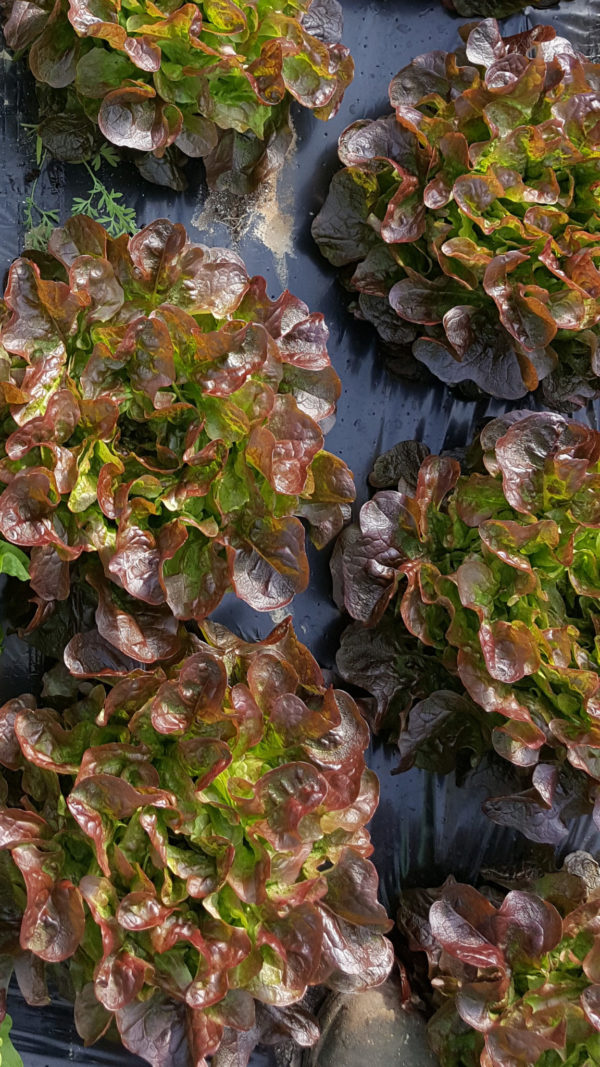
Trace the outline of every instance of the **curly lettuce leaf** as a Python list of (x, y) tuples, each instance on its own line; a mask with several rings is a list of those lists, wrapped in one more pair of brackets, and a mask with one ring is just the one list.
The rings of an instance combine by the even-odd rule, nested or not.
[(115, 0), (70, 0), (50, 6), (18, 1), (6, 4), (3, 30), (9, 47), (25, 54), (39, 87), (42, 113), (39, 134), (46, 148), (60, 159), (78, 161), (91, 157), (103, 141), (136, 154), (138, 167), (147, 179), (181, 189), (180, 162), (188, 157), (205, 159), (209, 185), (225, 181), (240, 193), (257, 184), (281, 164), (291, 141), (288, 124), (289, 104), (294, 99), (324, 121), (336, 114), (355, 69), (348, 49), (341, 43), (342, 9), (337, 0), (260, 0), (226, 0), (171, 4), (163, 11), (150, 2), (123, 6)]
[(549, 1067), (558, 1061), (577, 1067), (596, 1062), (600, 1048), (600, 1018), (598, 1014), (597, 945), (598, 891), (587, 882), (578, 863), (569, 869), (569, 860), (581, 857), (594, 865), (593, 857), (578, 853), (566, 860), (564, 870), (551, 873), (531, 885), (523, 878), (503, 893), (488, 886), (483, 892), (450, 878), (438, 889), (406, 892), (397, 918), (413, 952), (425, 953), (429, 964), (429, 979), (435, 986), (434, 1013), (429, 1022), (429, 1039), (442, 1067), (475, 1067), (486, 1062), (502, 1067)]
[(230, 590), (260, 611), (279, 609), (305, 588), (309, 577), (302, 518), (313, 526), (315, 544), (324, 545), (344, 526), (354, 494), (352, 475), (344, 463), (324, 450), (323, 422), (334, 413), (341, 386), (327, 353), (328, 330), (322, 318), (288, 292), (273, 301), (267, 295), (264, 279), (249, 277), (241, 259), (232, 251), (191, 245), (182, 226), (158, 219), (134, 237), (113, 239), (100, 225), (78, 215), (53, 232), (43, 266), (24, 257), (12, 264), (4, 300), (5, 314), (0, 333), (6, 376), (2, 383), (3, 428), (0, 437), (0, 530), (8, 543), (0, 552), (0, 564), (22, 577), (27, 560), (40, 622), (69, 598), (73, 581), (95, 591), (97, 638), (133, 660), (149, 663), (176, 655), (183, 645), (183, 619), (203, 620)]
[[(434, 52), (417, 57), (393, 78), (388, 91), (394, 114), (374, 120), (358, 120), (340, 135), (338, 152), (342, 168), (334, 177), (326, 200), (313, 224), (312, 233), (326, 259), (341, 270), (342, 282), (360, 295), (354, 313), (374, 323), (398, 373), (415, 374), (413, 358), (450, 386), (468, 383), (495, 397), (516, 400), (539, 388), (552, 406), (571, 411), (598, 393), (597, 337), (600, 314), (594, 253), (598, 224), (596, 182), (600, 156), (592, 117), (597, 96), (595, 66), (547, 26), (504, 38), (494, 17), (465, 28), (465, 47), (454, 53)], [(465, 15), (487, 5), (464, 3), (453, 5)], [(490, 15), (521, 5), (488, 5)]]
[[(486, 801), (486, 811), (496, 821), (519, 828), (534, 840), (554, 843), (566, 834), (569, 820), (592, 809), (597, 820), (600, 812), (600, 734), (597, 727), (600, 673), (596, 620), (600, 595), (600, 578), (596, 558), (600, 464), (600, 435), (594, 430), (554, 413), (516, 411), (491, 420), (480, 434), (463, 467), (453, 457), (425, 455), (403, 443), (380, 460), (373, 479), (376, 485), (398, 478), (398, 490), (380, 488), (361, 510), (358, 524), (343, 530), (331, 560), (337, 599), (356, 621), (343, 636), (337, 663), (343, 676), (366, 689), (376, 699), (375, 721), (398, 734), (403, 768), (415, 762), (447, 771), (463, 748), (477, 759), (490, 748), (524, 773), (524, 791)], [(416, 473), (415, 458), (423, 459)]]
[[(182, 656), (144, 671), (115, 663), (93, 684), (47, 678), (45, 707), (28, 695), (0, 707), (0, 763), (7, 769), (8, 793), (0, 808), (0, 855), (11, 855), (17, 884), (22, 876), (6, 958), (23, 980), (22, 953), (38, 963), (64, 963), (76, 992), (75, 1019), (81, 1038), (92, 1044), (115, 1022), (125, 1047), (157, 1067), (203, 1062), (222, 1046), (243, 1061), (257, 1041), (292, 1035), (302, 1046), (315, 1043), (319, 1033), (315, 1020), (298, 1003), (312, 985), (356, 991), (383, 983), (393, 963), (393, 948), (384, 935), (392, 925), (377, 898), (378, 884), (367, 825), (378, 804), (378, 782), (364, 762), (370, 732), (350, 696), (326, 685), (316, 661), (296, 637), (288, 618), (262, 642), (248, 644), (217, 624), (204, 623), (204, 641), (188, 634)], [(71, 662), (80, 675), (90, 677), (89, 665)]]

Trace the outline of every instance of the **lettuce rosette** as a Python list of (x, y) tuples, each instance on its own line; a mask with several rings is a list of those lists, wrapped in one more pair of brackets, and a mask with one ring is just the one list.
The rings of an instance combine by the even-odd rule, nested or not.
[(343, 462), (324, 450), (321, 424), (334, 413), (340, 385), (327, 353), (324, 319), (286, 291), (274, 302), (267, 295), (263, 278), (249, 278), (240, 257), (228, 250), (190, 245), (182, 226), (159, 219), (132, 238), (112, 239), (100, 225), (80, 215), (52, 233), (48, 253), (14, 261), (0, 312), (2, 428), (0, 434), (0, 535), (28, 552), (38, 623), (84, 588), (96, 604), (98, 660), (122, 653), (147, 663), (177, 655), (185, 632), (179, 620), (203, 620), (230, 589), (257, 610), (270, 611), (286, 604), (309, 582), (303, 518), (312, 525), (314, 543), (322, 546), (343, 526), (354, 491), (351, 473)]
[(324, 120), (334, 115), (355, 70), (348, 49), (341, 44), (342, 10), (337, 0), (207, 0), (159, 5), (138, 0), (18, 0), (3, 0), (4, 33), (8, 46), (26, 57), (38, 85), (41, 120), (37, 131), (44, 146), (57, 158), (77, 162), (92, 158), (104, 141), (130, 152), (148, 179), (182, 189), (179, 165), (187, 157), (204, 158), (210, 184), (228, 172), (242, 189), (257, 182), (280, 164), (291, 140), (288, 118), (292, 98)]
[(257, 1041), (290, 1035), (309, 1045), (319, 1036), (316, 1022), (299, 1002), (311, 985), (356, 992), (385, 980), (394, 954), (384, 934), (391, 925), (377, 899), (377, 873), (368, 858), (373, 851), (366, 825), (378, 803), (378, 781), (364, 763), (369, 730), (349, 695), (326, 686), (316, 661), (297, 639), (288, 618), (262, 642), (248, 644), (217, 624), (205, 624), (203, 641), (190, 636), (181, 662), (114, 676), (107, 682), (76, 680), (57, 668), (47, 676), (42, 704), (29, 695), (13, 699), (0, 709), (0, 762), (3, 766), (0, 844), (10, 869), (3, 865), (2, 982), (7, 985), (13, 964), (26, 997), (35, 1004), (47, 999), (45, 971), (65, 962), (75, 997), (75, 1023), (85, 1043), (92, 1043), (116, 1024), (125, 1046), (157, 1067), (199, 1067), (223, 1045), (241, 1066)]
[(425, 953), (428, 981), (421, 982), (424, 998), (435, 1011), (429, 1022), (429, 1039), (442, 1067), (591, 1067), (600, 1061), (600, 934), (599, 867), (591, 855), (579, 852), (568, 855), (563, 870), (517, 882), (509, 891), (487, 885), (480, 891), (451, 877), (438, 889), (407, 891), (397, 917), (416, 962)]
[(597, 260), (600, 157), (598, 66), (579, 54), (550, 27), (540, 26), (505, 39), (493, 18), (469, 27), (465, 47), (456, 53), (435, 52), (417, 57), (391, 81), (389, 93), (394, 113), (380, 119), (355, 121), (339, 138), (339, 156), (344, 168), (334, 175), (327, 198), (312, 227), (322, 253), (341, 271), (344, 282), (358, 295), (356, 313), (374, 324), (400, 373), (428, 370), (449, 385), (466, 383), (494, 396), (516, 400), (541, 385), (546, 402), (568, 409), (585, 404), (600, 388), (597, 348), (600, 311)]
[(488, 422), (463, 464), (449, 456), (430, 456), (406, 443), (381, 460), (375, 471), (375, 481), (394, 479), (400, 487), (377, 492), (362, 508), (358, 525), (347, 528), (338, 539), (333, 564), (337, 600), (356, 621), (344, 634), (337, 662), (343, 677), (363, 686), (376, 698), (378, 723), (389, 721), (399, 733), (403, 768), (415, 762), (447, 771), (460, 750), (470, 751), (476, 761), (488, 749), (509, 761), (528, 788), (512, 796), (486, 802), (488, 814), (544, 842), (560, 839), (570, 818), (592, 808), (600, 822), (600, 578), (598, 544), (600, 524), (600, 433), (556, 414), (517, 411)]

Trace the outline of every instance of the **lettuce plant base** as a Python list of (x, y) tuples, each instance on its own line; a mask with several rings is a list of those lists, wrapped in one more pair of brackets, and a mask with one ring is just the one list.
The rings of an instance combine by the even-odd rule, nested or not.
[[(0, 545), (0, 570), (22, 577), (27, 560), (14, 546), (29, 547), (31, 586), (37, 608), (32, 628), (45, 621), (54, 629), (61, 602), (87, 598), (71, 578), (83, 578), (98, 594), (92, 672), (105, 667), (98, 648), (148, 663), (176, 654), (184, 632), (177, 620), (207, 618), (230, 588), (258, 611), (278, 610), (309, 585), (301, 517), (314, 526), (313, 542), (323, 547), (342, 527), (355, 493), (349, 468), (322, 449), (323, 437), (317, 422), (330, 421), (341, 386), (325, 349), (327, 330), (322, 315), (314, 316), (286, 290), (276, 303), (267, 298), (264, 279), (249, 279), (241, 260), (232, 250), (189, 244), (184, 227), (159, 218), (131, 237), (112, 238), (98, 222), (78, 214), (52, 231), (44, 253), (27, 253), (12, 264), (1, 307), (0, 346), (4, 368), (0, 476), (6, 487), (0, 497), (0, 531), (11, 545)], [(86, 655), (79, 637), (65, 654), (68, 665)], [(110, 592), (104, 579), (117, 582), (119, 593)]]
[(90, 160), (105, 143), (132, 154), (143, 177), (181, 192), (186, 183), (178, 169), (186, 157), (204, 158), (209, 184), (214, 185), (226, 175), (243, 192), (280, 166), (290, 142), (289, 102), (293, 97), (325, 120), (335, 113), (353, 73), (353, 60), (340, 41), (343, 14), (337, 0), (301, 0), (288, 5), (286, 0), (266, 0), (258, 6), (253, 0), (240, 6), (229, 0), (157, 8), (107, 2), (100, 9), (83, 3), (61, 4), (7, 2), (1, 8), (6, 41), (18, 56), (26, 55), (39, 88), (38, 138), (54, 158), (71, 162)]
[(74, 991), (76, 1029), (88, 1045), (117, 1027), (125, 1047), (159, 1067), (205, 1067), (205, 1057), (237, 1055), (241, 1067), (258, 1041), (271, 1043), (289, 1035), (301, 1045), (313, 1044), (318, 1032), (313, 1017), (298, 1005), (311, 985), (352, 992), (379, 985), (394, 963), (391, 945), (382, 935), (392, 926), (376, 896), (377, 882), (367, 825), (378, 801), (378, 782), (363, 760), (370, 734), (351, 696), (326, 685), (316, 661), (296, 637), (287, 618), (263, 642), (245, 642), (218, 624), (205, 623), (205, 643), (191, 637), (182, 662), (147, 672), (122, 672), (115, 686), (77, 684), (61, 666), (47, 674), (41, 702), (52, 700), (55, 711), (38, 705), (31, 694), (9, 701), (0, 710), (0, 760), (5, 771), (0, 819), (0, 849), (9, 851), (16, 867), (2, 860), (4, 984), (13, 958), (18, 984), (30, 1005), (47, 1003), (44, 974), (64, 976)]
[[(595, 982), (598, 868), (593, 856), (578, 852), (566, 858), (563, 869), (540, 878), (531, 873), (516, 880), (491, 876), (499, 884), (478, 890), (449, 877), (439, 889), (423, 889), (407, 893), (398, 912), (398, 922), (412, 951), (427, 953), (430, 989), (423, 985), (424, 1000), (436, 1010), (429, 1022), (429, 1039), (442, 1067), (526, 1067), (551, 1067), (564, 1061), (571, 1067), (598, 1062), (600, 1019), (596, 1008), (600, 988)], [(421, 985), (420, 976), (415, 971), (416, 985)]]
[[(342, 283), (357, 294), (354, 313), (372, 323), (402, 372), (405, 362), (414, 376), (416, 360), (451, 387), (465, 385), (500, 398), (520, 399), (539, 388), (546, 404), (566, 411), (580, 407), (600, 392), (595, 353), (598, 310), (588, 283), (589, 249), (595, 245), (594, 179), (599, 159), (593, 131), (584, 131), (582, 115), (596, 103), (595, 65), (548, 25), (511, 35), (492, 17), (460, 28), (465, 47), (449, 54), (437, 49), (417, 57), (389, 82), (390, 116), (355, 121), (339, 138), (338, 152), (343, 168), (333, 176), (327, 199), (312, 225), (312, 233), (324, 256), (341, 270)], [(590, 200), (584, 201), (586, 180), (590, 180)]]
[[(294, 108), (298, 144), (295, 155), (281, 177), (288, 194), (280, 205), (285, 212), (293, 205), (295, 244), (293, 257), (287, 257), (287, 279), (280, 278), (276, 259), (251, 232), (241, 239), (239, 251), (250, 272), (265, 275), (271, 297), (286, 285), (314, 311), (323, 311), (331, 331), (330, 354), (343, 384), (336, 425), (327, 436), (327, 449), (342, 456), (354, 473), (360, 505), (369, 495), (367, 479), (375, 457), (402, 439), (425, 439), (433, 451), (462, 447), (473, 435), (481, 418), (517, 405), (457, 398), (440, 384), (420, 379), (410, 383), (393, 381), (376, 355), (373, 328), (354, 323), (332, 269), (322, 259), (309, 235), (310, 214), (319, 211), (337, 164), (336, 141), (342, 130), (363, 114), (375, 117), (389, 110), (384, 90), (392, 76), (415, 55), (436, 48), (453, 50), (461, 20), (444, 11), (439, 0), (344, 0), (345, 40), (357, 62), (357, 74), (335, 119), (325, 124)], [(485, 764), (468, 774), (458, 789), (452, 775), (441, 778), (417, 769), (393, 776), (399, 755), (393, 747), (377, 741), (367, 759), (382, 781), (382, 801), (371, 827), (381, 882), (381, 899), (393, 915), (400, 883), (439, 885), (451, 871), (464, 882), (482, 866), (516, 864), (532, 857), (531, 847), (514, 832), (494, 825), (480, 813), (481, 802), (507, 784), (507, 769)], [(9, 101), (0, 119), (5, 145), (0, 185), (0, 257), (3, 275), (23, 247), (23, 228), (15, 225), (15, 207), (29, 190), (34, 157), (34, 141), (19, 125), (36, 120), (34, 81), (19, 64), (1, 62), (0, 79), (3, 100)], [(28, 1067), (58, 1067), (66, 1062), (94, 1067), (141, 1067), (141, 1062), (109, 1045), (84, 1049), (71, 1027), (70, 1008), (63, 1002), (44, 1009), (29, 1009), (10, 991), (9, 1004), (14, 1023), (15, 1042)], [(190, 225), (204, 191), (201, 166), (187, 166), (188, 189), (180, 195), (142, 182), (134, 166), (103, 173), (137, 210), (140, 225), (165, 216), (184, 224), (193, 240), (223, 246), (231, 240), (224, 225), (204, 234)], [(328, 552), (309, 552), (312, 578), (309, 589), (295, 598), (292, 609), (296, 631), (327, 668), (332, 666), (343, 622), (330, 597)], [(535, 22), (553, 24), (591, 57), (600, 53), (600, 17), (599, 0), (564, 0), (557, 6), (535, 12)], [(42, 659), (14, 635), (8, 634), (0, 664), (0, 695), (3, 701), (41, 683)], [(82, 168), (52, 164), (39, 184), (40, 202), (47, 208), (59, 207), (63, 221), (69, 215), (72, 197), (87, 194), (89, 178)], [(268, 614), (260, 615), (225, 597), (217, 618), (249, 639), (264, 637), (274, 625)], [(589, 822), (581, 819), (562, 851), (592, 847), (596, 834)], [(273, 1067), (276, 1058), (271, 1050), (255, 1053), (251, 1067)], [(7, 631), (15, 620), (7, 615), (8, 601), (0, 587), (0, 623)], [(519, 32), (531, 22), (522, 14), (506, 22), (508, 32)], [(598, 426), (599, 406), (578, 417)]]

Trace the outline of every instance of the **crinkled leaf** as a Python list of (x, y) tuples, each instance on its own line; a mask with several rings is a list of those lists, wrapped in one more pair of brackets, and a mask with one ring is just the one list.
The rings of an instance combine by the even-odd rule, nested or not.
[[(13, 548), (0, 549), (0, 566), (23, 579), (26, 558), (18, 548), (31, 548), (31, 581), (41, 606), (36, 619), (45, 618), (87, 578), (96, 592), (98, 637), (85, 639), (98, 647), (101, 638), (127, 656), (147, 663), (178, 654), (183, 632), (176, 619), (205, 619), (231, 588), (260, 611), (281, 607), (306, 586), (308, 569), (301, 516), (313, 525), (315, 544), (324, 545), (344, 525), (355, 492), (351, 474), (343, 462), (323, 450), (321, 423), (334, 412), (340, 384), (327, 356), (327, 330), (322, 319), (289, 293), (271, 301), (262, 279), (249, 279), (241, 258), (229, 250), (189, 244), (183, 226), (160, 218), (130, 239), (112, 239), (98, 223), (78, 216), (53, 232), (45, 261), (18, 260), (11, 268), (6, 294), (7, 316), (0, 332), (18, 393), (4, 420), (5, 484), (0, 496), (0, 531)], [(100, 556), (103, 574), (88, 556)]]
[(447, 772), (465, 750), (475, 763), (491, 748), (524, 772), (523, 791), (489, 799), (484, 808), (494, 820), (520, 829), (537, 842), (556, 842), (564, 836), (569, 818), (591, 810), (600, 773), (600, 737), (595, 727), (600, 688), (595, 613), (600, 591), (594, 548), (599, 518), (595, 506), (600, 458), (600, 438), (597, 431), (553, 413), (518, 411), (501, 416), (487, 423), (464, 462), (464, 474), (450, 457), (425, 457), (417, 473), (409, 463), (407, 477), (402, 474), (406, 445), (385, 457), (380, 480), (399, 477), (400, 491), (380, 490), (361, 510), (358, 524), (347, 528), (339, 538), (332, 559), (335, 598), (358, 621), (344, 633), (337, 663), (344, 677), (367, 690), (376, 700), (375, 724), (388, 726), (399, 739), (402, 770), (414, 765)]
[[(594, 65), (547, 25), (505, 39), (494, 17), (464, 26), (465, 51), (420, 54), (391, 80), (389, 94), (394, 113), (383, 118), (358, 120), (340, 135), (338, 153), (343, 168), (334, 175), (326, 201), (313, 223), (312, 234), (331, 264), (343, 268), (342, 281), (360, 294), (354, 313), (373, 322), (399, 373), (415, 373), (409, 352), (446, 384), (469, 383), (498, 398), (517, 399), (540, 386), (563, 407), (583, 406), (599, 387), (594, 354), (598, 324), (596, 273), (588, 251), (595, 243), (589, 212), (572, 192), (583, 166), (587, 182), (593, 184), (598, 158), (597, 139), (593, 133), (596, 81)], [(443, 0), (453, 12), (501, 17), (524, 6), (517, 0), (495, 3), (484, 0)], [(577, 343), (581, 331), (590, 330), (591, 345)]]
[[(220, 1049), (243, 1058), (260, 1035), (269, 1042), (289, 1035), (305, 1046), (314, 1043), (318, 1029), (298, 1002), (309, 987), (324, 981), (338, 989), (363, 989), (383, 982), (392, 965), (393, 949), (382, 933), (391, 925), (377, 898), (377, 874), (368, 857), (373, 849), (365, 826), (378, 804), (377, 780), (364, 764), (369, 731), (351, 697), (326, 685), (316, 661), (296, 637), (287, 618), (262, 642), (248, 643), (217, 624), (204, 624), (205, 643), (190, 634), (183, 652), (168, 662), (132, 671), (127, 661), (107, 660), (101, 683), (70, 684), (55, 671), (44, 686), (49, 707), (37, 708), (32, 698), (13, 700), (0, 711), (1, 760), (8, 768), (22, 806), (0, 808), (0, 846), (10, 852), (26, 881), (27, 904), (24, 916), (16, 914), (10, 951), (53, 962), (67, 960), (76, 989), (76, 1024), (85, 1042), (92, 1043), (115, 1021), (125, 1047), (162, 1067), (202, 1062)], [(87, 656), (101, 658), (102, 647), (91, 644)], [(75, 664), (81, 676), (90, 673), (81, 662)]]
[(270, 0), (258, 8), (247, 0), (204, 0), (199, 8), (189, 3), (172, 4), (163, 12), (155, 7), (133, 7), (124, 12), (111, 0), (72, 0), (67, 9), (58, 1), (53, 9), (24, 0), (10, 0), (4, 13), (8, 44), (26, 52), (31, 70), (44, 91), (44, 113), (38, 130), (45, 146), (62, 159), (87, 160), (99, 149), (98, 129), (109, 144), (139, 152), (136, 164), (146, 179), (181, 190), (186, 184), (180, 169), (183, 156), (205, 157), (208, 180), (214, 185), (221, 178), (244, 194), (281, 166), (292, 139), (287, 116), (292, 97), (325, 121), (336, 113), (355, 70), (348, 49), (340, 43), (341, 8), (336, 0), (301, 0), (292, 8), (282, 0)]

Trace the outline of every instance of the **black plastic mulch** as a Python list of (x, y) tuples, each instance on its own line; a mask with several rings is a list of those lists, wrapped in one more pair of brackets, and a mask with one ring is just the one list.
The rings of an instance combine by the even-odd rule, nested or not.
[[(355, 473), (359, 506), (368, 496), (367, 477), (375, 457), (398, 441), (414, 437), (427, 443), (433, 451), (465, 445), (484, 416), (506, 410), (511, 403), (463, 400), (432, 379), (412, 383), (391, 377), (377, 353), (373, 329), (356, 322), (347, 309), (348, 299), (312, 241), (309, 227), (324, 198), (335, 167), (337, 135), (354, 119), (388, 112), (388, 80), (415, 55), (434, 49), (453, 49), (461, 20), (450, 16), (436, 0), (342, 0), (345, 17), (344, 41), (351, 47), (358, 71), (337, 117), (325, 125), (297, 108), (295, 115), (297, 146), (278, 181), (279, 225), (267, 208), (262, 228), (275, 252), (264, 246), (256, 221), (235, 243), (250, 272), (264, 274), (273, 297), (286, 285), (315, 311), (322, 311), (330, 328), (330, 355), (344, 385), (336, 423), (327, 438), (327, 447), (342, 456)], [(515, 833), (492, 825), (480, 811), (484, 797), (510, 789), (510, 768), (482, 765), (458, 785), (453, 776), (442, 777), (415, 770), (394, 777), (391, 773), (398, 759), (393, 749), (376, 740), (368, 758), (381, 779), (381, 803), (371, 828), (384, 903), (393, 915), (402, 884), (438, 884), (450, 871), (463, 878), (475, 878), (482, 867), (551, 859)], [(23, 201), (36, 174), (34, 140), (23, 125), (35, 121), (35, 93), (31, 77), (3, 51), (0, 56), (0, 267), (3, 276), (24, 245)], [(134, 1067), (142, 1061), (106, 1043), (84, 1050), (75, 1034), (69, 1006), (59, 1002), (46, 1009), (30, 1009), (12, 991), (8, 1003), (14, 1022), (13, 1037), (27, 1067), (50, 1067), (67, 1062), (98, 1067)], [(104, 181), (121, 190), (142, 224), (162, 215), (186, 224), (191, 239), (213, 245), (232, 243), (228, 226), (214, 221), (199, 229), (195, 225), (206, 197), (201, 167), (192, 161), (187, 169), (189, 188), (181, 195), (144, 183), (133, 165), (101, 171)], [(326, 668), (332, 668), (339, 635), (344, 624), (331, 599), (328, 554), (312, 552), (310, 588), (290, 606), (296, 630)], [(600, 0), (564, 0), (558, 6), (505, 20), (508, 33), (542, 22), (553, 25), (591, 58), (600, 57)], [(8, 635), (0, 662), (0, 701), (38, 687), (43, 667), (41, 658), (14, 635)], [(37, 199), (47, 208), (58, 208), (62, 219), (68, 217), (73, 196), (86, 195), (91, 181), (83, 168), (50, 163), (38, 183)], [(215, 615), (250, 640), (263, 637), (274, 623), (229, 597)], [(595, 850), (598, 834), (588, 818), (575, 823), (560, 852), (585, 847)], [(600, 408), (597, 404), (576, 417), (598, 427)], [(254, 1055), (252, 1067), (274, 1063), (272, 1051)], [(11, 620), (5, 601), (3, 627), (10, 633)], [(516, 405), (536, 407), (535, 400)]]

